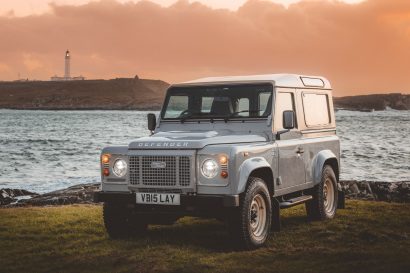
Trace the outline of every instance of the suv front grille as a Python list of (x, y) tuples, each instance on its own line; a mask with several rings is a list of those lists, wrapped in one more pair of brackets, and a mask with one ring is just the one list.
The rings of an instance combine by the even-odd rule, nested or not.
[(176, 186), (187, 187), (190, 185), (191, 177), (191, 161), (189, 156), (130, 156), (129, 161), (129, 177), (131, 185), (158, 186), (168, 187)]

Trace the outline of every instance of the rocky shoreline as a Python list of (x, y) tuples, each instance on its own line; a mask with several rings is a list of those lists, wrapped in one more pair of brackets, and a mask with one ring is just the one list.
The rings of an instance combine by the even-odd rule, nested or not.
[(93, 204), (93, 193), (99, 190), (100, 186), (100, 183), (92, 183), (90, 184), (81, 184), (72, 186), (65, 189), (58, 190), (43, 194), (36, 193), (18, 189), (0, 189), (0, 207), (11, 207), (34, 206), (62, 205), (75, 204)]
[(57, 81), (35, 81), (13, 82), (0, 82), (0, 109), (31, 110), (151, 110), (160, 108), (166, 90), (170, 84), (160, 80), (141, 79), (137, 76), (134, 78), (120, 78), (108, 80)]
[(378, 201), (394, 202), (403, 203), (410, 203), (410, 181), (392, 182), (385, 182), (363, 181), (341, 181), (342, 189), (345, 194), (346, 198), (352, 199), (356, 199)]
[(410, 110), (410, 94), (393, 93), (388, 94), (378, 94), (364, 95), (352, 96), (338, 97), (334, 97), (334, 104), (336, 109), (342, 109), (346, 110), (368, 112), (377, 111), (381, 111), (385, 110), (389, 108), (396, 110)]
[[(28, 81), (0, 82), (0, 109), (31, 110), (160, 110), (165, 93), (170, 84), (161, 80), (143, 79), (136, 76), (133, 78), (119, 78), (107, 80), (100, 79), (92, 80), (70, 81)], [(342, 109), (354, 111), (381, 111), (389, 108), (397, 110), (410, 110), (410, 94), (392, 93), (388, 94), (377, 94), (339, 97), (334, 97), (334, 103), (335, 109)]]
[[(69, 187), (68, 188), (47, 193), (41, 194), (19, 189), (0, 189), (0, 207), (13, 207), (36, 206), (49, 206), (75, 204), (93, 204), (93, 193), (99, 190), (101, 184), (97, 183), (91, 184), (81, 184)], [(342, 189), (348, 199), (355, 199), (405, 203), (410, 203), (410, 181), (394, 182), (355, 181), (341, 181)]]

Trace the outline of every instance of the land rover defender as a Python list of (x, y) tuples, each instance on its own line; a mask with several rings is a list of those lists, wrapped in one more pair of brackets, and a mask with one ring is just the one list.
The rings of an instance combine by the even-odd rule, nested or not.
[(339, 139), (336, 135), (336, 129), (330, 82), (322, 77), (287, 74), (207, 78), (171, 85), (167, 91), (163, 106), (158, 118), (153, 114), (148, 114), (148, 127), (152, 135), (138, 139), (127, 146), (105, 147), (101, 154), (101, 191), (95, 193), (94, 200), (103, 203), (103, 218), (109, 236), (116, 238), (142, 234), (150, 224), (171, 224), (183, 216), (211, 217), (224, 220), (233, 238), (245, 248), (250, 249), (264, 245), (271, 231), (280, 231), (280, 209), (305, 203), (308, 218), (316, 220), (332, 219), (335, 215), (336, 209), (344, 206), (344, 195), (340, 190), (339, 179), (340, 167), (339, 162), (340, 150)]

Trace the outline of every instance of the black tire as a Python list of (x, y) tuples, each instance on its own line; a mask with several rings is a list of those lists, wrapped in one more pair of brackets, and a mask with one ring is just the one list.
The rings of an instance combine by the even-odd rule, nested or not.
[(103, 216), (105, 227), (109, 236), (114, 239), (118, 239), (127, 238), (145, 233), (147, 229), (147, 225), (146, 221), (140, 218), (140, 219), (135, 215), (133, 215), (132, 211), (125, 206), (114, 204), (108, 203), (104, 203), (103, 208)]
[(240, 198), (240, 207), (231, 214), (228, 218), (228, 228), (230, 233), (233, 237), (234, 241), (238, 242), (240, 248), (249, 249), (254, 249), (264, 245), (268, 238), (271, 227), (272, 211), (271, 201), (269, 191), (266, 184), (263, 179), (255, 177), (250, 177), (248, 181), (248, 185), (245, 191)]
[(338, 193), (337, 182), (336, 177), (332, 168), (330, 165), (325, 165), (322, 170), (322, 174), (320, 183), (313, 188), (311, 192), (313, 199), (305, 203), (307, 215), (309, 219), (314, 220), (322, 220), (331, 219), (335, 216), (338, 204)]

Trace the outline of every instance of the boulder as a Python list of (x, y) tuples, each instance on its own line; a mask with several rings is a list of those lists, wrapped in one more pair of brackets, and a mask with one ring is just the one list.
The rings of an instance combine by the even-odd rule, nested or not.
[(344, 191), (347, 198), (354, 198), (368, 200), (374, 200), (392, 202), (410, 202), (410, 181), (392, 182), (386, 182), (364, 181), (340, 181), (342, 191)]
[(33, 197), (34, 198), (19, 201), (17, 205), (21, 206), (28, 205), (38, 206), (53, 205), (81, 204), (89, 204), (93, 203), (93, 193), (100, 189), (100, 183), (93, 183), (91, 184), (82, 184), (69, 187), (65, 189), (55, 191)]
[[(89, 204), (93, 203), (93, 196), (94, 192), (100, 190), (100, 183), (93, 183), (91, 184), (82, 184), (73, 186), (63, 189), (43, 194), (39, 194), (19, 189), (0, 189), (0, 206), (14, 207), (17, 206), (36, 206), (78, 204)], [(345, 194), (346, 198), (351, 198), (365, 200), (372, 200), (394, 202), (410, 202), (410, 181), (394, 182), (355, 181), (354, 181), (340, 181), (340, 188)]]
[(0, 189), (0, 206), (7, 205), (8, 205), (14, 202), (17, 202), (19, 196), (20, 197), (26, 196), (29, 197), (33, 197), (39, 195), (36, 193), (25, 190), (20, 189), (16, 189), (4, 188), (5, 189)]

